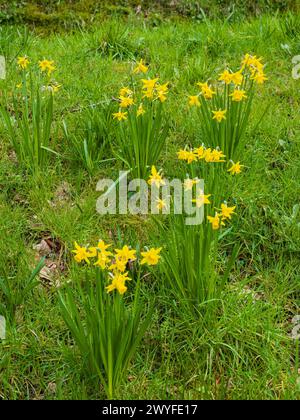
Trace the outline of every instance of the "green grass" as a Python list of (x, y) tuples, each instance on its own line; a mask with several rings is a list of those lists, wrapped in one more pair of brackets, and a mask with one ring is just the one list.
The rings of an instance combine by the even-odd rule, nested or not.
[(75, 30), (97, 22), (101, 23), (104, 17), (115, 16), (125, 17), (136, 14), (139, 18), (146, 18), (154, 26), (160, 25), (164, 18), (168, 17), (175, 18), (179, 16), (201, 22), (207, 18), (225, 18), (232, 22), (240, 21), (249, 16), (259, 16), (264, 13), (274, 14), (284, 12), (288, 10), (294, 12), (299, 10), (299, 0), (254, 0), (250, 2), (246, 0), (178, 0), (171, 2), (167, 0), (154, 1), (150, 0), (41, 0), (34, 1), (28, 0), (18, 1), (14, 0), (8, 2), (0, 0), (0, 23), (26, 23), (33, 26), (43, 27), (43, 31)]
[[(299, 81), (292, 79), (292, 57), (300, 53), (299, 19), (295, 16), (263, 16), (236, 23), (206, 20), (200, 23), (187, 20), (166, 20), (153, 27), (152, 23), (129, 15), (128, 20), (110, 19), (90, 28), (47, 36), (12, 26), (1, 26), (0, 51), (7, 59), (7, 79), (0, 82), (0, 86), (13, 90), (20, 80), (17, 75), (15, 57), (20, 54), (27, 54), (33, 63), (44, 57), (57, 62), (56, 80), (64, 86), (55, 96), (54, 116), (55, 150), (59, 155), (49, 154), (50, 163), (37, 174), (27, 174), (15, 160), (4, 125), (0, 124), (0, 277), (7, 272), (16, 289), (26, 279), (36, 264), (34, 247), (44, 236), (60, 242), (61, 284), (81, 274), (81, 270), (73, 264), (70, 253), (75, 239), (80, 243), (93, 243), (100, 237), (118, 239), (118, 234), (132, 245), (151, 245), (149, 235), (156, 229), (151, 221), (137, 216), (100, 216), (95, 209), (97, 197), (96, 184), (101, 177), (116, 177), (121, 164), (110, 160), (112, 153), (108, 146), (101, 154), (103, 160), (90, 175), (81, 163), (73, 159), (69, 144), (63, 134), (62, 119), (66, 121), (71, 132), (84, 123), (82, 115), (91, 104), (107, 103), (128, 79), (132, 59), (145, 58), (161, 79), (170, 81), (171, 90), (167, 104), (171, 130), (159, 165), (170, 178), (177, 173), (175, 152), (187, 143), (196, 146), (202, 142), (197, 116), (187, 106), (187, 95), (194, 93), (196, 81), (212, 77), (227, 64), (238, 65), (244, 52), (251, 52), (264, 57), (269, 80), (255, 100), (242, 161), (248, 167), (238, 178), (233, 195), (237, 199), (238, 207), (232, 231), (221, 243), (218, 261), (221, 270), (234, 243), (240, 242), (241, 250), (222, 297), (219, 313), (199, 326), (198, 320), (180, 317), (175, 302), (171, 300), (165, 278), (154, 288), (146, 287), (146, 293), (155, 295), (156, 305), (151, 326), (143, 340), (119, 398), (272, 399), (299, 399), (300, 391), (296, 342), (290, 339), (292, 317), (299, 313), (299, 286), (300, 216), (292, 209), (299, 203), (300, 143), (299, 120), (300, 98)], [(56, 287), (42, 280), (16, 311), (14, 322), (9, 324), (7, 340), (0, 343), (0, 399), (83, 399), (104, 398), (103, 390), (85, 375), (82, 362), (61, 316)], [(68, 193), (59, 201), (57, 190), (64, 183), (68, 183)], [(266, 113), (257, 129), (257, 124), (266, 109)]]

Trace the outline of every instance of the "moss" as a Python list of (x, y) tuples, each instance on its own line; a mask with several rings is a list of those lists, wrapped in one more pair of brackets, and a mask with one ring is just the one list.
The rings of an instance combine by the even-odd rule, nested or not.
[(108, 13), (109, 14), (120, 16), (129, 15), (132, 11), (133, 10), (129, 7), (120, 6), (110, 5), (106, 5), (108, 6), (104, 6), (104, 11)]

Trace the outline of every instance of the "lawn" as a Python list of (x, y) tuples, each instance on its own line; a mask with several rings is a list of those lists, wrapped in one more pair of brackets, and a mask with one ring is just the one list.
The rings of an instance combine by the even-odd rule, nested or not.
[[(39, 85), (48, 83), (48, 75), (39, 71), (38, 62), (44, 59), (53, 60), (56, 68), (51, 74), (52, 88), (47, 106), (53, 106), (53, 122), (47, 147), (39, 149), (40, 159), (36, 165), (18, 154), (2, 111), (0, 125), (0, 313), (6, 320), (6, 337), (0, 340), (0, 399), (104, 399), (108, 396), (99, 375), (90, 373), (88, 363), (63, 315), (62, 300), (71, 296), (81, 309), (77, 314), (87, 329), (98, 319), (97, 302), (86, 300), (92, 323), (86, 324), (83, 295), (90, 292), (86, 279), (94, 284), (95, 267), (74, 261), (74, 241), (83, 246), (95, 245), (100, 238), (111, 244), (110, 251), (128, 244), (139, 253), (146, 247), (163, 248), (160, 263), (147, 269), (141, 264), (143, 275), (139, 282), (133, 278), (141, 271), (135, 266), (128, 269), (132, 279), (124, 296), (115, 291), (103, 294), (101, 303), (110, 305), (112, 296), (129, 307), (135, 305), (132, 296), (138, 296), (142, 319), (151, 311), (148, 325), (122, 377), (121, 384), (110, 397), (124, 399), (300, 399), (299, 340), (292, 337), (295, 316), (299, 315), (300, 245), (300, 133), (299, 129), (300, 81), (293, 76), (293, 58), (300, 53), (300, 19), (296, 13), (266, 13), (241, 19), (200, 18), (169, 16), (158, 12), (149, 16), (133, 13), (123, 16), (110, 16), (94, 23), (66, 28), (58, 22), (35, 27), (27, 23), (2, 23), (0, 30), (0, 53), (6, 59), (6, 78), (1, 81), (1, 110), (7, 111), (11, 122), (23, 118), (24, 74), (32, 67), (33, 81)], [(256, 89), (238, 161), (243, 165), (243, 170), (233, 178), (225, 171), (218, 181), (236, 208), (228, 229), (221, 227), (216, 250), (207, 258), (216, 278), (224, 273), (231, 255), (236, 252), (224, 285), (216, 284), (216, 294), (191, 308), (184, 305), (172, 285), (171, 264), (167, 262), (168, 244), (167, 235), (153, 215), (101, 215), (96, 211), (97, 183), (102, 178), (116, 179), (126, 164), (119, 157), (120, 122), (111, 116), (118, 111), (117, 101), (119, 89), (130, 84), (133, 78), (132, 70), (142, 58), (149, 68), (152, 76), (169, 83), (167, 100), (162, 104), (169, 130), (155, 166), (171, 179), (177, 177), (180, 164), (176, 153), (187, 145), (195, 148), (212, 141), (203, 134), (197, 106), (189, 106), (189, 97), (198, 91), (197, 82), (217, 79), (224, 68), (237, 69), (245, 53), (262, 57), (268, 80)], [(16, 61), (26, 55), (31, 62), (24, 73)], [(34, 279), (29, 277), (41, 260), (45, 266)], [(186, 236), (181, 247), (195, 252)], [(116, 352), (124, 350), (122, 344), (115, 340)], [(33, 120), (33, 111), (28, 110), (28, 122)], [(88, 159), (83, 145), (88, 138)], [(139, 295), (134, 295), (133, 284), (140, 289)], [(31, 122), (26, 128), (31, 134), (34, 126)], [(159, 216), (168, 229), (171, 223)], [(45, 121), (52, 110), (45, 108)], [(146, 164), (145, 169), (149, 178), (151, 168)]]

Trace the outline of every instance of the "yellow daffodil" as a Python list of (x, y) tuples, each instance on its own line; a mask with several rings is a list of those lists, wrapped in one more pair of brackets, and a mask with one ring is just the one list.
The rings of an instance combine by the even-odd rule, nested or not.
[(192, 179), (188, 178), (184, 180), (184, 187), (185, 191), (192, 190), (193, 186), (197, 184), (198, 182), (199, 184), (199, 180), (197, 179)]
[(187, 151), (186, 158), (187, 163), (189, 163), (189, 164), (197, 160), (197, 155), (193, 152), (195, 151), (190, 150), (192, 151)]
[(235, 89), (232, 94), (229, 95), (232, 97), (232, 101), (238, 102), (242, 101), (242, 100), (247, 98), (247, 96), (245, 90), (237, 89)]
[(141, 79), (141, 80), (143, 84), (143, 89), (151, 89), (153, 90), (156, 84), (159, 79), (160, 78), (157, 78), (153, 79)]
[(221, 212), (222, 218), (223, 220), (227, 219), (231, 219), (232, 214), (235, 214), (234, 211), (236, 207), (237, 206), (229, 207), (228, 207), (226, 203), (222, 203), (221, 206)]
[(160, 173), (160, 171), (157, 171), (154, 165), (153, 165), (151, 169), (151, 174), (148, 180), (148, 184), (151, 185), (155, 184), (158, 189), (161, 185), (165, 185), (165, 182)]
[(110, 258), (108, 254), (112, 254), (111, 253), (103, 252), (99, 252), (97, 257), (97, 261), (93, 264), (96, 266), (98, 266), (102, 269), (105, 269), (110, 262)]
[(148, 67), (145, 64), (143, 59), (141, 59), (137, 64), (135, 68), (133, 69), (133, 73), (135, 74), (142, 73), (146, 73), (148, 71)]
[(156, 87), (156, 94), (158, 99), (162, 102), (163, 102), (167, 99), (168, 87), (169, 82), (164, 83), (166, 84), (160, 85), (158, 84)]
[(109, 293), (116, 289), (122, 296), (127, 290), (127, 288), (125, 285), (125, 281), (130, 279), (127, 272), (125, 273), (121, 273), (117, 272), (113, 274), (111, 284), (106, 287), (107, 292)]
[(219, 123), (223, 120), (227, 119), (226, 118), (225, 113), (226, 115), (227, 110), (223, 110), (219, 109), (219, 110), (212, 111), (213, 115), (213, 119), (214, 119)]
[(24, 57), (18, 57), (17, 62), (18, 66), (22, 69), (23, 69), (23, 70), (27, 68), (30, 63), (30, 62), (27, 56), (22, 56)]
[(247, 67), (252, 66), (256, 59), (256, 56), (253, 56), (248, 53), (246, 53), (243, 58), (242, 61), (242, 67), (245, 66), (249, 66)]
[(246, 53), (243, 58), (242, 61), (242, 67), (248, 66), (251, 65), (252, 57), (249, 53)]
[(144, 96), (143, 94), (143, 98), (153, 99), (154, 97), (154, 89), (148, 88), (150, 89), (143, 90)]
[(156, 208), (159, 210), (164, 210), (162, 209), (166, 208), (166, 204), (165, 200), (159, 198), (156, 200), (157, 204)]
[(264, 73), (262, 72), (257, 72), (256, 74), (251, 77), (251, 79), (252, 79), (258, 84), (262, 84), (266, 81), (268, 80), (268, 79)]
[(205, 150), (204, 146), (200, 146), (200, 147), (194, 149), (194, 153), (195, 153), (198, 159), (203, 159), (205, 156)]
[(205, 204), (211, 204), (210, 200), (209, 202), (209, 196), (210, 198), (211, 194), (205, 195), (203, 191), (201, 191), (200, 195), (194, 199), (192, 199), (192, 202), (196, 203), (196, 207), (199, 208), (203, 206)]
[(258, 58), (255, 56), (253, 56), (250, 61), (250, 62), (249, 66), (254, 68), (258, 71), (262, 71), (264, 66), (261, 61), (262, 59), (263, 58)]
[(90, 258), (94, 255), (85, 247), (83, 247), (79, 246), (77, 242), (75, 242), (75, 250), (71, 251), (76, 255), (74, 257), (75, 261), (79, 263), (83, 261), (84, 261), (88, 264), (90, 264), (89, 258)]
[(136, 114), (138, 116), (145, 114), (146, 111), (145, 110), (143, 107), (143, 104), (141, 103), (138, 108)]
[(121, 96), (119, 97), (120, 101), (120, 107), (122, 108), (126, 108), (130, 106), (134, 103), (133, 98), (128, 96)]
[(241, 165), (240, 162), (235, 163), (233, 162), (232, 161), (232, 165), (230, 169), (228, 169), (228, 173), (229, 172), (234, 175), (235, 174), (239, 174), (241, 171), (242, 167), (244, 167), (244, 165)]
[(113, 113), (113, 117), (114, 119), (118, 119), (118, 121), (126, 120), (127, 118), (127, 112), (123, 112), (119, 111), (120, 112)]
[(136, 260), (136, 250), (132, 250), (126, 245), (121, 249), (115, 249), (116, 257), (119, 260), (124, 262), (124, 261), (128, 262), (129, 260), (133, 261)]
[(232, 75), (227, 69), (225, 70), (224, 71), (224, 72), (220, 74), (220, 76), (218, 80), (221, 81), (222, 81), (226, 84), (230, 84), (232, 80)]
[(60, 89), (62, 86), (62, 85), (57, 83), (53, 83), (50, 85), (50, 89), (52, 93), (57, 93)]
[(111, 247), (111, 244), (105, 244), (105, 243), (102, 239), (100, 240), (99, 241), (97, 245), (97, 249), (101, 252), (110, 252), (106, 250), (110, 247)]
[(156, 84), (159, 79), (160, 78), (157, 78), (153, 79), (142, 79), (143, 87), (142, 87), (144, 95), (144, 97), (149, 98), (147, 99), (152, 99), (154, 95), (154, 89)]
[(203, 157), (206, 162), (211, 162), (212, 160), (211, 154), (212, 152), (211, 148), (208, 148), (204, 150), (204, 152)]
[(101, 267), (103, 269), (105, 269), (107, 264), (110, 262), (110, 258), (112, 255), (112, 253), (106, 249), (112, 245), (108, 244), (105, 244), (104, 240), (100, 240), (97, 245), (96, 247), (90, 247), (89, 250), (90, 254), (92, 257), (96, 257), (98, 258), (95, 264), (93, 265)]
[(216, 212), (215, 215), (216, 216), (207, 216), (208, 221), (211, 223), (213, 230), (216, 230), (220, 228), (220, 226), (221, 226), (225, 225), (223, 221), (221, 220), (220, 215), (220, 214)]
[(235, 85), (240, 86), (242, 84), (243, 80), (243, 76), (241, 72), (242, 71), (237, 71), (239, 72), (232, 73), (231, 76), (231, 80)]
[(88, 250), (89, 253), (91, 258), (97, 257), (98, 251), (96, 247), (89, 247)]
[(163, 93), (160, 91), (158, 92), (157, 93), (157, 97), (161, 102), (165, 102), (167, 98), (167, 96)]
[(209, 149), (206, 149), (204, 154), (204, 158), (206, 162), (215, 163), (219, 163), (224, 162), (226, 161), (221, 158), (225, 157), (225, 156), (221, 150), (217, 149), (215, 149), (211, 150), (211, 148), (207, 148)]
[(185, 149), (180, 149), (177, 153), (178, 159), (181, 160), (186, 160), (189, 152)]
[(263, 58), (258, 58), (247, 53), (244, 57), (242, 61), (242, 68), (248, 67), (252, 73), (255, 73), (256, 71), (261, 72), (263, 72), (263, 68), (264, 66), (261, 61), (262, 59)]
[(130, 88), (126, 87), (122, 87), (119, 92), (119, 96), (121, 97), (122, 96), (130, 96), (134, 93), (133, 92)]
[(118, 258), (116, 258), (114, 262), (108, 268), (114, 272), (119, 272), (123, 273), (126, 269), (127, 262), (126, 260), (122, 260)]
[(223, 160), (222, 158), (226, 157), (225, 156), (222, 151), (218, 149), (213, 149), (209, 156), (209, 161), (212, 162), (218, 163), (225, 162), (224, 158)]
[(197, 95), (193, 95), (195, 96), (189, 96), (189, 106), (193, 107), (192, 106), (200, 107), (200, 103), (199, 99)]
[(143, 258), (141, 261), (141, 264), (156, 265), (159, 261), (160, 257), (159, 253), (160, 254), (162, 248), (151, 248), (150, 250), (143, 252), (141, 252), (141, 254)]
[(185, 160), (189, 163), (196, 161), (199, 156), (197, 153), (197, 150), (199, 149), (192, 150), (180, 149), (177, 153), (178, 159), (181, 160)]
[(49, 77), (51, 74), (56, 68), (54, 65), (54, 61), (50, 60), (48, 60), (44, 59), (44, 60), (39, 61), (38, 66), (39, 64), (39, 67), (42, 72), (46, 72), (46, 70)]
[(203, 83), (199, 82), (197, 84), (200, 88), (203, 95), (205, 99), (212, 99), (213, 95), (217, 93), (209, 86), (207, 82)]

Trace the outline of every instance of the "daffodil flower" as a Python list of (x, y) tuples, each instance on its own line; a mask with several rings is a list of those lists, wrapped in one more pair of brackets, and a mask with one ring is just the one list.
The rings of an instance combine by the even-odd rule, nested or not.
[(143, 252), (141, 252), (141, 254), (143, 258), (141, 261), (141, 264), (154, 265), (156, 265), (159, 261), (160, 257), (159, 253), (160, 254), (162, 248), (151, 248), (150, 250)]

